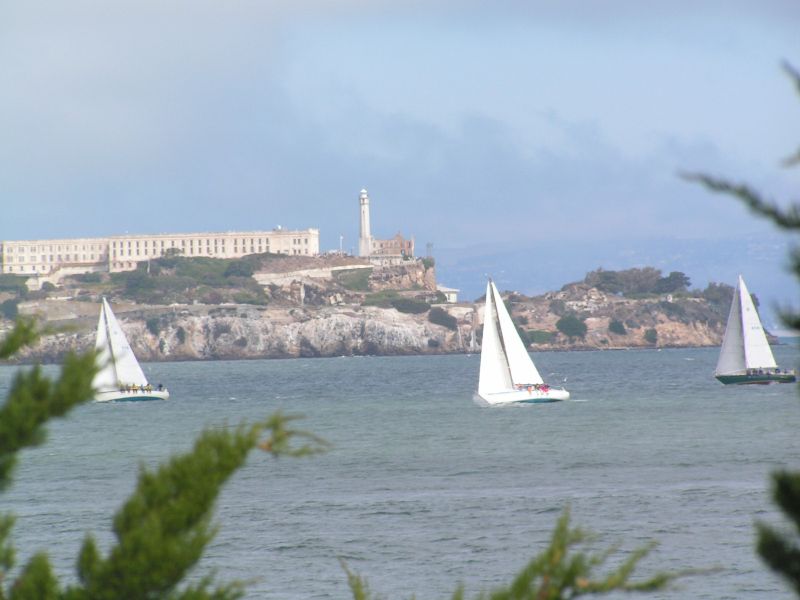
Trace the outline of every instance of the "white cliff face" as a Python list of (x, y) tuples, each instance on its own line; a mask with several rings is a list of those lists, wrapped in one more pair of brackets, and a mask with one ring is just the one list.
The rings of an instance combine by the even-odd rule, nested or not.
[[(302, 309), (240, 310), (233, 309), (205, 315), (169, 315), (159, 318), (157, 336), (148, 328), (145, 320), (129, 320), (121, 315), (120, 321), (137, 357), (142, 361), (217, 359), (313, 357), (352, 355), (394, 355), (451, 352), (462, 350), (454, 332), (426, 321), (428, 316), (404, 314), (392, 309), (347, 307), (329, 308), (309, 312)], [(94, 330), (79, 333), (61, 334), (46, 337), (23, 358), (57, 360), (70, 350), (86, 351), (94, 346)]]
[[(121, 302), (116, 314), (137, 356), (141, 361), (313, 357), (352, 355), (396, 355), (478, 351), (478, 346), (470, 347), (473, 330), (479, 345), (482, 305), (446, 305), (445, 310), (457, 321), (457, 331), (430, 322), (427, 314), (403, 314), (392, 308), (362, 307), (346, 293), (333, 306), (321, 295), (316, 304), (293, 305), (284, 298), (282, 305), (259, 306), (240, 304), (147, 306)], [(549, 333), (549, 340), (532, 344), (531, 350), (550, 350), (652, 347), (644, 333), (652, 329), (657, 333), (657, 346), (719, 346), (725, 318), (716, 316), (705, 301), (692, 298), (672, 302), (649, 299), (637, 300), (603, 295), (585, 285), (578, 288), (533, 298), (509, 298), (513, 316), (527, 331)], [(27, 314), (39, 314), (55, 327), (70, 326), (75, 330), (45, 337), (37, 346), (22, 353), (21, 360), (60, 361), (69, 350), (86, 351), (94, 347), (97, 306), (86, 302), (45, 301), (29, 306)], [(433, 269), (414, 268), (383, 271), (373, 287), (397, 285), (399, 279), (413, 278), (416, 289), (428, 289), (423, 285)], [(557, 321), (564, 310), (580, 313), (588, 330), (582, 339), (571, 339), (557, 332)], [(610, 331), (612, 319), (626, 324), (623, 335)], [(314, 290), (306, 285), (307, 299)]]

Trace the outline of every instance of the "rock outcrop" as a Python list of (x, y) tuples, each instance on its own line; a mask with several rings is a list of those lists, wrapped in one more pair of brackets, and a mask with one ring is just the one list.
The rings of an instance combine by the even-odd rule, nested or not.
[[(329, 307), (311, 310), (302, 308), (270, 309), (236, 306), (225, 307), (181, 306), (147, 318), (139, 310), (126, 313), (117, 311), (117, 316), (138, 358), (143, 361), (311, 357), (350, 355), (395, 355), (455, 352), (460, 350), (458, 333), (428, 321), (426, 315), (403, 314), (395, 310), (372, 307)], [(94, 346), (94, 327), (84, 323), (80, 330), (45, 336), (39, 344), (21, 355), (22, 360), (58, 361), (70, 350), (86, 351)]]
[[(380, 305), (361, 305), (370, 294), (403, 294), (407, 297), (435, 301), (435, 272), (418, 261), (406, 265), (378, 268), (352, 261), (331, 262), (295, 265), (303, 269), (265, 272), (254, 275), (267, 292), (268, 304), (192, 304), (146, 305), (114, 298), (114, 310), (138, 357), (143, 361), (424, 354), (478, 351), (482, 331), (483, 303), (439, 304), (447, 316), (435, 311), (413, 314)], [(697, 295), (687, 294), (632, 298), (606, 293), (586, 283), (575, 283), (537, 297), (504, 294), (512, 316), (533, 350), (606, 349), (646, 347), (712, 346), (720, 344), (728, 305), (723, 301), (711, 302)], [(84, 290), (74, 296), (36, 300), (19, 305), (22, 314), (37, 314), (51, 326), (63, 331), (47, 336), (21, 356), (22, 361), (58, 361), (70, 350), (88, 350), (93, 346), (98, 307), (95, 302), (78, 301), (89, 295)], [(559, 330), (559, 319), (569, 314), (585, 324), (585, 334), (571, 337)], [(0, 333), (11, 326), (10, 321), (0, 321)], [(357, 291), (368, 283), (369, 292)]]

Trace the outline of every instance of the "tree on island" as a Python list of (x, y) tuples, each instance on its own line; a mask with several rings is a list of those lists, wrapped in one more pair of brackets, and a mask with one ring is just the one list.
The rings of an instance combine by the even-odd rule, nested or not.
[(656, 283), (653, 291), (656, 293), (672, 293), (682, 291), (686, 291), (690, 285), (690, 278), (681, 272), (673, 271), (666, 277), (660, 278)]
[(587, 326), (583, 320), (573, 313), (569, 313), (559, 319), (556, 323), (556, 328), (563, 334), (567, 336), (571, 340), (574, 338), (584, 338), (587, 332)]
[[(787, 580), (798, 596), (800, 596), (800, 471), (780, 470), (772, 474), (773, 498), (793, 527), (792, 531), (781, 531), (763, 522), (757, 524), (758, 536), (757, 545), (758, 553), (769, 566)], [(682, 175), (687, 180), (701, 183), (712, 191), (730, 195), (742, 202), (756, 213), (771, 220), (779, 227), (793, 233), (800, 233), (800, 204), (792, 203), (785, 210), (747, 185), (732, 183), (727, 180), (696, 173), (687, 173)], [(800, 330), (800, 312), (785, 312), (781, 318), (787, 326), (795, 330)], [(790, 254), (791, 271), (800, 281), (800, 253), (795, 248)], [(786, 62), (783, 68), (793, 82), (796, 90), (800, 95), (800, 73)], [(785, 167), (796, 167), (800, 165), (800, 149), (784, 161)]]
[(617, 319), (613, 319), (609, 322), (608, 331), (617, 335), (626, 335), (627, 331), (623, 322)]

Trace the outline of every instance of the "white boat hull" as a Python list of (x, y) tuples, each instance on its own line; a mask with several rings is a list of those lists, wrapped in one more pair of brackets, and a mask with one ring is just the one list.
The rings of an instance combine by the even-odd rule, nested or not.
[(527, 389), (517, 390), (511, 390), (492, 393), (484, 393), (479, 395), (482, 399), (490, 405), (513, 404), (524, 404), (547, 403), (568, 400), (571, 394), (566, 390), (562, 388), (549, 388), (546, 390), (532, 388), (529, 392)]
[(128, 401), (166, 400), (169, 398), (169, 393), (167, 390), (135, 391), (126, 391), (113, 390), (109, 391), (95, 392), (95, 402)]

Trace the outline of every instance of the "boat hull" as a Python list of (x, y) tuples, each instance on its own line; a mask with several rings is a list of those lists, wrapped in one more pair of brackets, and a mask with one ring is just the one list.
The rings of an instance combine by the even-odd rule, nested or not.
[(123, 391), (114, 390), (106, 391), (96, 392), (94, 400), (98, 402), (127, 401), (167, 400), (169, 397), (169, 393), (167, 390), (133, 391)]
[(792, 383), (796, 381), (796, 376), (794, 372), (788, 373), (774, 373), (752, 374), (735, 374), (725, 375), (721, 374), (715, 376), (717, 380), (726, 385), (768, 384), (773, 383)]
[(510, 390), (493, 393), (484, 393), (479, 395), (482, 399), (490, 405), (519, 404), (536, 404), (549, 403), (567, 400), (570, 398), (569, 392), (562, 388), (550, 388), (546, 390), (536, 389)]

